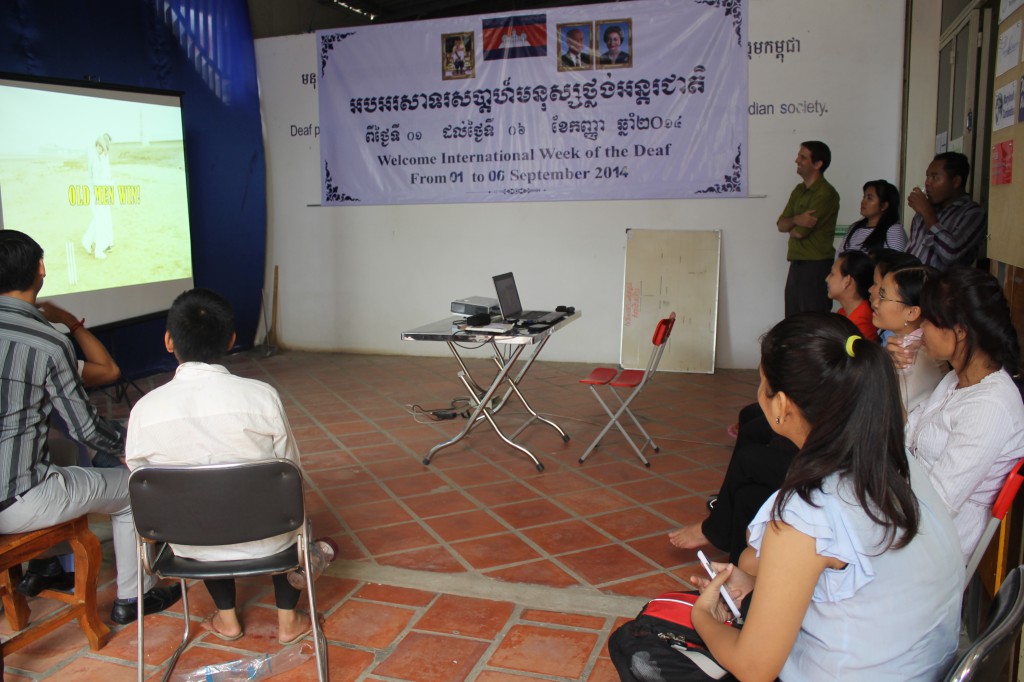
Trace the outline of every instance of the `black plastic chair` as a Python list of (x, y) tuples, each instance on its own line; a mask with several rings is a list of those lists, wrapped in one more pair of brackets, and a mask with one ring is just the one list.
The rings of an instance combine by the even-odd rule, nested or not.
[[(293, 463), (283, 458), (262, 461), (220, 465), (163, 467), (143, 466), (133, 471), (129, 480), (129, 493), (136, 531), (139, 568), (138, 663), (138, 681), (142, 682), (144, 674), (143, 570), (160, 578), (181, 580), (185, 625), (183, 640), (172, 657), (162, 679), (166, 682), (189, 641), (190, 623), (186, 580), (233, 578), (284, 573), (309, 564), (310, 522), (305, 518), (302, 471)], [(255, 559), (228, 561), (199, 561), (175, 556), (168, 543), (204, 546), (217, 546), (264, 539), (299, 530), (296, 544), (275, 555)], [(317, 615), (314, 587), (311, 572), (306, 571), (306, 583), (319, 681), (328, 680), (326, 642)]]
[(962, 655), (943, 679), (952, 682), (966, 682), (970, 680), (996, 680), (1006, 664), (1024, 625), (1024, 566), (1019, 566), (1011, 571), (1003, 583), (991, 608), (988, 626)]

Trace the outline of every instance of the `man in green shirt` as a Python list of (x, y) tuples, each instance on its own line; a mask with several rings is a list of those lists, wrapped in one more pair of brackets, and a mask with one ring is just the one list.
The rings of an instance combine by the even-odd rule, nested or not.
[(795, 187), (784, 210), (777, 221), (778, 230), (789, 235), (787, 258), (790, 264), (785, 290), (785, 316), (807, 311), (829, 312), (833, 305), (828, 297), (825, 279), (829, 273), (835, 256), (834, 237), (839, 206), (839, 195), (822, 175), (830, 165), (831, 155), (829, 147), (821, 141), (807, 141), (802, 143), (796, 161), (797, 173), (803, 181)]

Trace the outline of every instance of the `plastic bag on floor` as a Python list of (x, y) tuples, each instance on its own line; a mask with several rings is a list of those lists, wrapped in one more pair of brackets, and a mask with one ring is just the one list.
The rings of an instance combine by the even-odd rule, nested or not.
[(265, 679), (300, 666), (315, 655), (312, 642), (304, 641), (299, 644), (286, 647), (273, 654), (264, 654), (249, 658), (205, 666), (187, 673), (177, 672), (171, 677), (172, 682), (240, 682)]

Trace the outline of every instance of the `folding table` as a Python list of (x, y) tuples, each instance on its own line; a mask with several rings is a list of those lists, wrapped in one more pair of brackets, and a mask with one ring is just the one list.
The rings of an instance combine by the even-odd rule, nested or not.
[[(439, 451), (460, 441), (482, 422), (487, 422), (503, 442), (530, 457), (539, 472), (544, 470), (544, 465), (529, 449), (515, 442), (518, 435), (536, 421), (553, 428), (566, 443), (570, 438), (557, 424), (537, 413), (528, 402), (520, 385), (539, 354), (554, 333), (581, 316), (581, 312), (577, 311), (542, 331), (531, 333), (525, 329), (516, 328), (511, 331), (498, 334), (461, 330), (456, 325), (465, 321), (450, 317), (401, 333), (402, 340), (445, 342), (460, 367), (457, 376), (469, 393), (473, 406), (473, 410), (463, 429), (451, 439), (435, 445), (424, 458), (423, 463), (429, 465), (433, 456)], [(483, 386), (473, 378), (460, 353), (460, 344), (465, 350), (465, 344), (478, 344), (474, 347), (486, 346), (490, 349), (497, 371), (489, 385)], [(524, 406), (531, 416), (510, 435), (506, 435), (493, 418), (504, 408), (513, 394)], [(516, 365), (527, 348), (532, 349), (516, 372)], [(505, 389), (500, 398), (496, 397), (504, 385)]]

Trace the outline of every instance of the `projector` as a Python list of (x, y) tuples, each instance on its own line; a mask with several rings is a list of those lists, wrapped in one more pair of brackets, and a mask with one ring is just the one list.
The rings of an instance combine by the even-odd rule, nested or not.
[(490, 315), (499, 313), (498, 300), (493, 298), (475, 296), (462, 299), (455, 300), (451, 302), (451, 312), (458, 315), (468, 317), (473, 315), (482, 314)]

